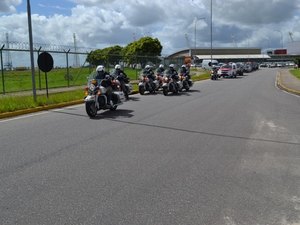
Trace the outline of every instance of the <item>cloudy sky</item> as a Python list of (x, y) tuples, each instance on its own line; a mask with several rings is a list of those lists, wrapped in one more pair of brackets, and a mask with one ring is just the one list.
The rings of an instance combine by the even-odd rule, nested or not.
[[(114, 45), (124, 46), (144, 36), (149, 36), (159, 39), (163, 47), (162, 55), (168, 55), (180, 50), (186, 49), (190, 47), (210, 47), (211, 1), (212, 1), (213, 47), (258, 47), (264, 49), (285, 47), (292, 39), (300, 41), (300, 0), (176, 0), (70, 0), (30, 0), (31, 4), (33, 37), (35, 43), (63, 45), (74, 45), (73, 33), (76, 33), (76, 41), (78, 46), (95, 49), (108, 47)], [(5, 40), (7, 32), (10, 41), (23, 42), (28, 42), (27, 0), (0, 0), (0, 42)]]

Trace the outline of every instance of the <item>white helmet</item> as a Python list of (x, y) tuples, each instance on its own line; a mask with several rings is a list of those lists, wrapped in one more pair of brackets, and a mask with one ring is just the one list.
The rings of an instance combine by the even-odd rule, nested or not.
[(96, 71), (104, 71), (104, 66), (102, 65), (98, 65), (96, 69)]
[(115, 69), (121, 69), (121, 67), (118, 63), (116, 66), (115, 64)]
[(169, 67), (174, 68), (174, 64), (170, 64)]
[(165, 65), (161, 64), (160, 63), (159, 68), (163, 68), (164, 66)]
[(183, 64), (181, 67), (186, 68), (186, 65)]
[(146, 65), (145, 68), (146, 69), (150, 69), (150, 65)]

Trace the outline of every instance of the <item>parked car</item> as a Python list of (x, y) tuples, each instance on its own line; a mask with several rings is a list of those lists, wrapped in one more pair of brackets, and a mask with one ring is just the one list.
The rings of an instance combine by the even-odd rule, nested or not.
[(261, 63), (259, 66), (259, 68), (264, 68), (268, 67), (267, 63)]
[(213, 67), (211, 66), (216, 66), (218, 65), (218, 61), (217, 60), (203, 59), (202, 64), (202, 68), (205, 69), (210, 69)]
[(237, 74), (237, 67), (235, 63), (228, 63), (230, 64), (225, 64), (220, 67), (218, 71), (218, 75), (224, 77), (236, 78)]
[(253, 67), (252, 63), (251, 62), (247, 62), (245, 65), (244, 70), (244, 72), (250, 73), (251, 72), (254, 70)]
[(242, 76), (243, 76), (244, 70), (244, 64), (241, 62), (237, 62), (236, 64), (237, 70), (236, 68), (237, 72), (237, 75)]

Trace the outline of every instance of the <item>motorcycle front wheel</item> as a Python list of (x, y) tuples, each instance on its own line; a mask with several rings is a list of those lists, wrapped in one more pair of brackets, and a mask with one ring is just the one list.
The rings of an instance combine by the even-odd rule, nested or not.
[(187, 91), (189, 91), (189, 85), (187, 81), (185, 81), (183, 87), (184, 85), (184, 89)]
[(144, 86), (139, 86), (139, 92), (142, 96), (143, 94), (144, 96), (145, 90)]
[(86, 111), (89, 117), (92, 118), (96, 117), (97, 113), (97, 109), (94, 102), (86, 102), (85, 105)]
[(126, 101), (127, 100), (129, 100), (129, 95), (127, 89), (125, 93), (124, 93)]

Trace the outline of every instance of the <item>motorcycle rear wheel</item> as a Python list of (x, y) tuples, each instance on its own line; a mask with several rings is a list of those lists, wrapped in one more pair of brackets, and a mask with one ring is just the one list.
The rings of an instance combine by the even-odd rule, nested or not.
[(167, 88), (165, 88), (163, 89), (163, 93), (166, 97), (168, 95), (168, 91)]
[(111, 110), (109, 111), (115, 111), (117, 109), (117, 105), (115, 105), (109, 109)]

